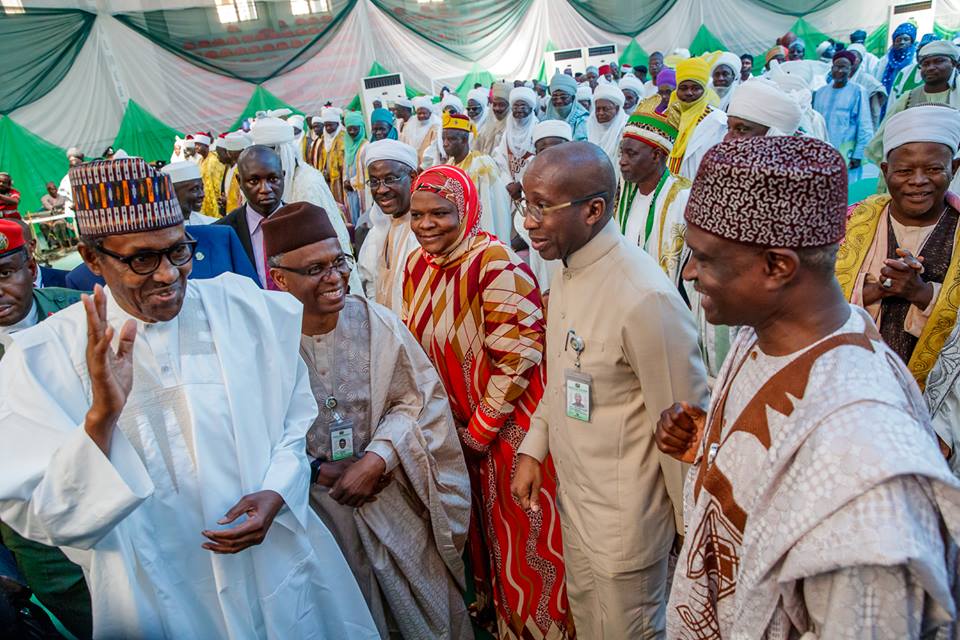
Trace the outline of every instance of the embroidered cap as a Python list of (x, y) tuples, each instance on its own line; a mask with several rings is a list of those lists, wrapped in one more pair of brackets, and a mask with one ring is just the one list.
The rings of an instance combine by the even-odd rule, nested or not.
[(810, 137), (754, 137), (722, 143), (707, 151), (693, 184), (685, 215), (688, 223), (720, 237), (738, 242), (763, 246), (798, 248), (825, 246), (840, 241), (844, 236), (846, 219), (847, 177), (846, 166), (840, 154), (830, 145)]
[(675, 126), (670, 125), (666, 118), (654, 112), (640, 111), (631, 115), (624, 129), (623, 137), (635, 139), (662, 150), (669, 155), (671, 151), (678, 132)]
[(324, 240), (338, 237), (325, 209), (308, 202), (295, 202), (283, 206), (262, 222), (261, 228), (263, 232), (265, 254), (268, 259)]
[(25, 244), (24, 236), (22, 227), (18, 223), (8, 219), (0, 219), (0, 257), (4, 257), (12, 253), (21, 249)]
[(91, 162), (71, 168), (69, 174), (79, 235), (86, 238), (94, 238), (163, 229), (184, 223), (183, 215), (169, 176), (151, 167), (141, 158), (127, 158)]

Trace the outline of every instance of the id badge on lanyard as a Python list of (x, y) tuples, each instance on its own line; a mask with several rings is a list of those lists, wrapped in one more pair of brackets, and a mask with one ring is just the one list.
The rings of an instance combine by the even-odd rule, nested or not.
[(585, 422), (590, 422), (592, 393), (592, 376), (580, 370), (581, 355), (585, 348), (584, 341), (571, 329), (568, 333), (565, 347), (573, 350), (576, 354), (575, 369), (569, 369), (565, 370), (566, 415), (570, 418)]

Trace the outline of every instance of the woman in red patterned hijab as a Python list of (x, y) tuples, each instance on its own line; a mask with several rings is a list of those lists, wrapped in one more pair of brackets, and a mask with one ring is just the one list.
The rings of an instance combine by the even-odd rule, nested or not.
[(404, 320), (435, 365), (446, 388), (471, 477), (473, 510), (466, 553), (474, 576), (475, 600), (469, 606), (476, 622), (499, 638), (572, 638), (573, 627), (566, 596), (559, 521), (555, 503), (556, 484), (552, 461), (542, 489), (542, 508), (537, 512), (524, 511), (509, 493), (515, 456), (544, 390), (545, 319), (540, 291), (529, 267), (502, 242), (479, 229), (480, 205), (476, 188), (466, 173), (452, 166), (437, 166), (424, 171), (415, 181), (411, 203), (411, 227), (422, 247), (408, 257), (404, 283)]

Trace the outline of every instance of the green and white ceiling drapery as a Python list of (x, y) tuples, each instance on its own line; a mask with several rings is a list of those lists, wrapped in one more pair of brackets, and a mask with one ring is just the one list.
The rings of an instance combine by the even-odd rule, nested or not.
[[(75, 15), (59, 14), (56, 22), (67, 36), (48, 39), (49, 55), (29, 57), (29, 30), (8, 27), (25, 16), (0, 16), (0, 47), (7, 70), (34, 69), (41, 62), (62, 61), (33, 76), (37, 89), (21, 92), (0, 131), (0, 170), (11, 170), (27, 207), (36, 205), (45, 180), (59, 181), (66, 169), (65, 158), (53, 161), (54, 151), (77, 145), (89, 154), (98, 154), (111, 143), (145, 155), (164, 157), (163, 140), (173, 132), (230, 130), (250, 110), (288, 105), (305, 113), (317, 113), (327, 100), (344, 107), (358, 94), (360, 79), (374, 68), (403, 73), (408, 92), (430, 92), (435, 83), (465, 89), (494, 78), (533, 78), (542, 71), (545, 50), (615, 43), (624, 61), (645, 63), (648, 53), (681, 47), (707, 50), (721, 44), (735, 52), (762, 55), (778, 36), (793, 28), (807, 40), (809, 56), (822, 36), (845, 38), (856, 27), (877, 33), (870, 40), (882, 53), (887, 37), (877, 29), (887, 20), (885, 3), (874, 0), (805, 1), (723, 0), (524, 0), (444, 0), (446, 14), (416, 0), (335, 0), (311, 3), (331, 8), (323, 32), (297, 35), (297, 19), (322, 18), (314, 14), (294, 16), (288, 0), (257, 1), (258, 14), (270, 22), (252, 30), (270, 29), (291, 41), (285, 50), (275, 45), (269, 59), (243, 62), (220, 56), (217, 41), (226, 33), (248, 33), (252, 25), (238, 24), (238, 29), (206, 38), (218, 57), (203, 56), (199, 36), (189, 35), (175, 11), (214, 12), (214, 0), (23, 0), (29, 18), (37, 2), (71, 8)], [(960, 26), (960, 0), (940, 0), (937, 21), (943, 29)], [(626, 34), (637, 27), (624, 23), (601, 26), (625, 6), (634, 21), (656, 20), (634, 38)], [(485, 16), (483, 25), (467, 20), (463, 27), (476, 41), (457, 33), (457, 16)], [(14, 158), (36, 154), (51, 162), (29, 163)], [(585, 16), (584, 5), (590, 5), (598, 18)], [(294, 39), (315, 38), (291, 49)], [(243, 78), (268, 78), (258, 85)], [(141, 23), (139, 30), (130, 27), (135, 16)]]

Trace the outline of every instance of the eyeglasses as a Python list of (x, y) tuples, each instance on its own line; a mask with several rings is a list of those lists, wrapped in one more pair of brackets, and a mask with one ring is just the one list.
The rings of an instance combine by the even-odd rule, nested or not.
[(382, 180), (375, 178), (370, 178), (367, 180), (367, 184), (372, 191), (379, 189), (381, 185), (385, 186), (389, 188), (398, 184), (405, 179), (405, 176), (390, 176)]
[(197, 242), (187, 234), (188, 240), (179, 242), (163, 250), (152, 250), (142, 251), (126, 256), (110, 251), (104, 248), (101, 241), (93, 245), (96, 251), (113, 258), (123, 263), (137, 275), (151, 275), (161, 266), (163, 256), (175, 267), (183, 266), (193, 258), (196, 248)]
[(271, 265), (275, 268), (294, 273), (311, 278), (315, 278), (322, 279), (329, 275), (336, 274), (344, 275), (351, 272), (355, 265), (353, 257), (346, 254), (342, 254), (330, 264), (316, 263), (304, 268), (295, 268), (278, 265)]
[(543, 221), (544, 214), (559, 210), (574, 205), (589, 201), (595, 198), (606, 196), (606, 191), (593, 194), (561, 204), (544, 207), (530, 204), (525, 197), (520, 199), (517, 206), (522, 216), (526, 217), (530, 216), (534, 221), (539, 223)]

